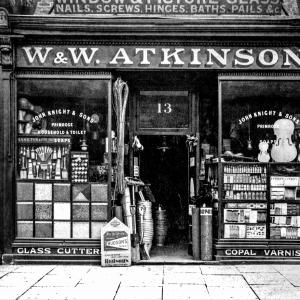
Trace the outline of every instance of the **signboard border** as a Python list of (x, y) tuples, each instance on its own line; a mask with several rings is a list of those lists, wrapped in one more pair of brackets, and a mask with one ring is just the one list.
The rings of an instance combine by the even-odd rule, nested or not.
[[(188, 102), (189, 111), (188, 113), (189, 123), (188, 127), (184, 128), (164, 128), (160, 127), (152, 128), (145, 128), (140, 126), (140, 99), (141, 95), (139, 93), (136, 98), (135, 96), (135, 101), (134, 105), (135, 109), (135, 130), (138, 135), (154, 135), (158, 134), (163, 135), (185, 135), (191, 133), (193, 129), (193, 120), (192, 107), (193, 109), (192, 101), (192, 97), (191, 92), (187, 89), (185, 90), (178, 90), (178, 92), (187, 92), (188, 94)], [(149, 90), (141, 90), (139, 91), (140, 93), (145, 92), (165, 92), (169, 89), (166, 88), (166, 90), (157, 90), (153, 89)]]

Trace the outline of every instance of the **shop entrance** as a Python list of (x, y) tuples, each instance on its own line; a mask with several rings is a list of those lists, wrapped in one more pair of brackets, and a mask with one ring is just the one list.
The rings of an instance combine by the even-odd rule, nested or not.
[[(140, 137), (145, 150), (141, 153), (140, 160), (140, 173), (141, 177), (145, 183), (149, 183), (156, 202), (153, 203), (154, 235), (153, 246), (151, 252), (151, 260), (164, 260), (189, 259), (192, 257), (188, 255), (188, 187), (188, 154), (186, 144), (186, 136), (172, 135), (165, 136), (163, 135), (155, 135), (149, 136), (145, 135)], [(164, 241), (159, 240), (156, 235), (159, 235), (160, 227), (157, 214), (160, 209), (165, 210), (166, 214), (166, 236)]]

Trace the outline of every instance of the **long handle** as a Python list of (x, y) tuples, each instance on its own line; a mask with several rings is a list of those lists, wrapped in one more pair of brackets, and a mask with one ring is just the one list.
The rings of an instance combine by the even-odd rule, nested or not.
[(135, 209), (136, 205), (135, 198), (135, 188), (133, 184), (132, 187), (132, 209), (133, 207), (132, 211), (133, 209), (132, 218), (132, 226), (133, 234), (136, 234), (136, 220), (135, 215), (136, 211)]

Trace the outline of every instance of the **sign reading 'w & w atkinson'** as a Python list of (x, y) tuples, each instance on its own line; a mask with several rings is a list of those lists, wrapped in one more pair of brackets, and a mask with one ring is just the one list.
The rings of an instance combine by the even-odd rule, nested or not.
[(85, 46), (81, 47), (55, 46), (25, 46), (17, 48), (17, 66), (25, 68), (31, 67), (38, 68), (72, 68), (76, 67), (97, 69), (118, 68), (151, 69), (259, 69), (300, 69), (300, 49), (297, 47), (292, 47), (282, 48), (278, 47), (266, 48), (259, 47), (251, 48), (229, 47), (191, 47), (184, 46), (180, 47), (168, 46), (145, 47), (141, 46), (130, 46), (102, 45), (98, 47), (91, 47)]

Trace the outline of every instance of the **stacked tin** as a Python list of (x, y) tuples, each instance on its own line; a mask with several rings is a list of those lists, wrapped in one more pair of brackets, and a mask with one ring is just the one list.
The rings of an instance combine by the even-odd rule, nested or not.
[(138, 232), (141, 240), (147, 247), (150, 252), (150, 248), (151, 250), (154, 231), (154, 227), (152, 215), (152, 203), (149, 201), (139, 201), (137, 205), (137, 222)]
[(159, 206), (157, 210), (155, 212), (155, 241), (157, 246), (164, 246), (165, 241), (167, 234), (168, 223), (167, 220), (167, 215), (166, 210), (163, 209)]

